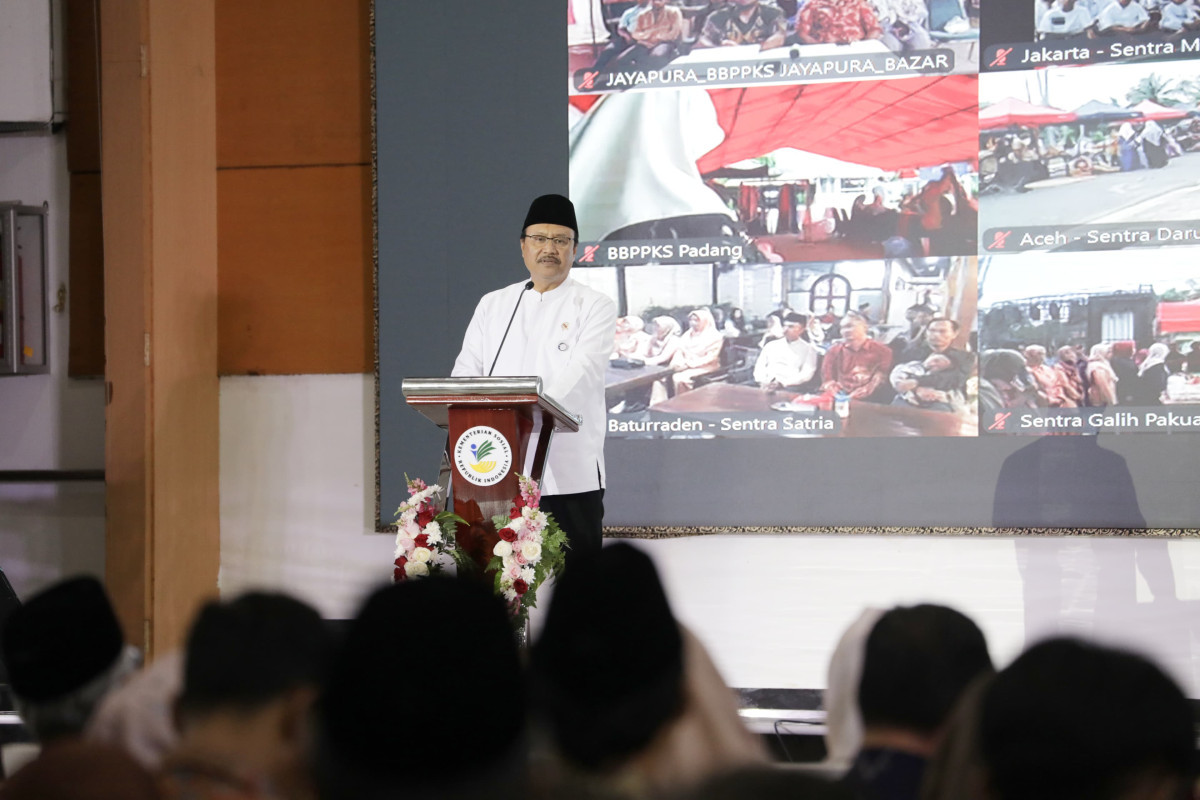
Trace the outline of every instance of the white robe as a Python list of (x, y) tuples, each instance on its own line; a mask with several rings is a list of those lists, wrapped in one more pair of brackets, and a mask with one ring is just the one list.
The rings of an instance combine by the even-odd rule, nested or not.
[[(543, 393), (584, 419), (577, 433), (560, 432), (553, 435), (541, 487), (545, 495), (571, 494), (599, 489), (604, 487), (605, 371), (614, 343), (617, 313), (615, 304), (609, 297), (568, 277), (561, 285), (545, 293), (523, 289), (525, 281), (489, 293), (480, 300), (465, 334), (462, 349), (451, 372), (453, 376), (486, 376), (519, 297), (521, 302), (497, 360), (492, 376), (540, 376), (543, 380)], [(521, 474), (529, 474), (534, 448), (532, 442)]]

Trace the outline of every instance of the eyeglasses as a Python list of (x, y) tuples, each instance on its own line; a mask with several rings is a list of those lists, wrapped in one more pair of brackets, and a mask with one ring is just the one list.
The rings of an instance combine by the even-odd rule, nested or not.
[(540, 247), (549, 242), (553, 243), (558, 249), (565, 249), (571, 246), (575, 240), (567, 237), (548, 237), (541, 235), (523, 235), (522, 238), (528, 240), (535, 246)]

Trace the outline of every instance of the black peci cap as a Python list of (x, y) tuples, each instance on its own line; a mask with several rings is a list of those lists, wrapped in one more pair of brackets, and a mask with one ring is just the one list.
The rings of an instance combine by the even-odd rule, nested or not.
[(20, 697), (37, 703), (53, 700), (80, 688), (101, 675), (115, 663), (124, 645), (123, 634), (108, 596), (99, 581), (91, 577), (77, 577), (62, 582), (40, 593), (12, 612), (5, 625), (0, 642), (13, 691)]
[(555, 194), (547, 194), (538, 197), (532, 201), (523, 225), (522, 231), (535, 224), (553, 224), (571, 228), (578, 240), (579, 232), (574, 206), (571, 200), (561, 195)]

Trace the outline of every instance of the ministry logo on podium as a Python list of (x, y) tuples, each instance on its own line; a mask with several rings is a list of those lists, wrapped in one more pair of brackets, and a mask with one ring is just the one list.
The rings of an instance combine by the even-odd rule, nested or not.
[(487, 426), (476, 426), (465, 431), (460, 437), (454, 447), (454, 456), (455, 464), (460, 474), (475, 485), (486, 486), (496, 484), (507, 475), (512, 465), (512, 452), (509, 443), (499, 431)]

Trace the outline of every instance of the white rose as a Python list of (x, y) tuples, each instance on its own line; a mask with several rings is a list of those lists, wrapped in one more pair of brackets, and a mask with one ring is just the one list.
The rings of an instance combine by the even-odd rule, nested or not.
[(408, 560), (424, 564), (430, 561), (432, 557), (432, 552), (427, 548), (421, 547), (417, 547), (412, 553)]
[(405, 565), (405, 572), (408, 577), (424, 577), (429, 575), (429, 568), (426, 563), (414, 561), (408, 561)]
[(542, 548), (541, 543), (535, 540), (528, 540), (521, 543), (521, 553), (529, 562), (534, 563), (540, 560)]
[(493, 554), (502, 558), (505, 558), (512, 555), (513, 550), (510, 544), (506, 541), (500, 539), (494, 547)]

